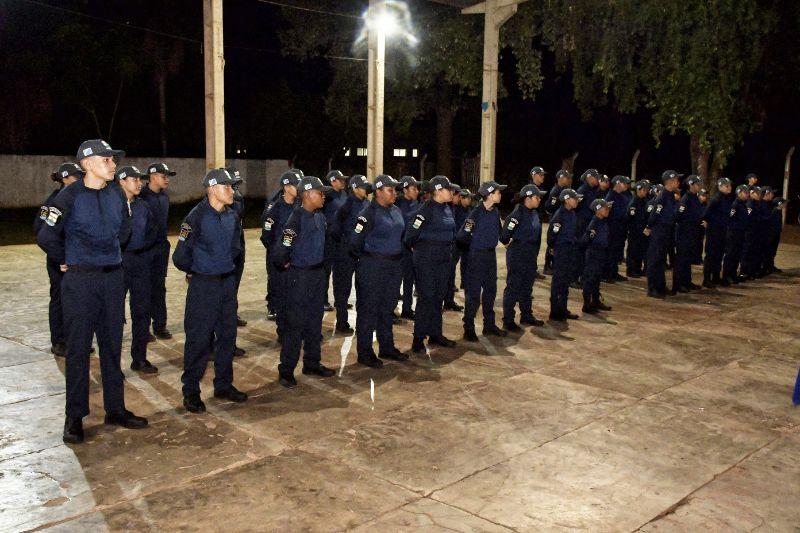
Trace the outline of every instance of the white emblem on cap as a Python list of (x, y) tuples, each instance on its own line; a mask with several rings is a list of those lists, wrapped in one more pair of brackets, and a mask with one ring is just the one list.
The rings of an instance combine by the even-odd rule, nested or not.
[(436, 184), (435, 187), (436, 190), (442, 189), (442, 185), (440, 184)]
[(62, 177), (66, 177), (70, 174), (69, 173), (68, 171), (62, 171)]
[(150, 167), (149, 172), (150, 173), (155, 173), (156, 171), (156, 167)]
[(209, 186), (213, 186), (217, 184), (217, 180), (214, 178), (213, 178), (209, 180)]
[(137, 173), (141, 173), (137, 167), (133, 166), (132, 165), (132, 169)]
[(83, 155), (86, 156), (90, 156), (93, 152), (92, 148), (90, 147), (83, 150)]
[(111, 149), (110, 145), (106, 142), (105, 141), (101, 141), (101, 143), (105, 148), (110, 149)]
[(119, 174), (119, 178), (121, 179), (125, 179), (127, 177), (127, 173), (126, 172), (122, 172)]
[(308, 183), (304, 185), (304, 190), (310, 190), (312, 188), (312, 184)]
[(489, 186), (487, 189), (490, 193), (494, 191), (494, 187), (493, 186)]
[[(164, 170), (170, 171), (168, 170), (170, 170), (167, 165), (167, 164), (164, 163), (163, 166)], [(238, 175), (238, 172), (237, 173)]]

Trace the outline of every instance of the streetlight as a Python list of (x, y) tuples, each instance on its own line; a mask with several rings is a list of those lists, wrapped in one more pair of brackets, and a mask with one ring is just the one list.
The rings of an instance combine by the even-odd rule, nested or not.
[(385, 65), (385, 52), (386, 38), (401, 34), (412, 47), (417, 41), (411, 31), (410, 13), (405, 2), (394, 0), (370, 0), (369, 8), (363, 13), (364, 27), (359, 40), (363, 39), (365, 32), (368, 43), (368, 103), (367, 176), (371, 181), (376, 176), (383, 173), (384, 105)]

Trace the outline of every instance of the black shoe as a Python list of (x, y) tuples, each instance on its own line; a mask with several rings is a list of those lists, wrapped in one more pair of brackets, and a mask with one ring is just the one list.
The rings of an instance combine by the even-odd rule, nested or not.
[(247, 325), (247, 321), (243, 319), (237, 315), (237, 327), (243, 327)]
[(667, 296), (665, 295), (667, 294), (656, 291), (648, 291), (647, 296), (650, 297), (659, 299), (663, 299)]
[(412, 311), (403, 311), (400, 316), (400, 317), (405, 319), (414, 320), (415, 318), (415, 313), (412, 309)]
[(537, 319), (534, 317), (527, 317), (525, 318), (521, 318), (520, 321), (520, 325), (528, 325), (533, 326), (540, 327), (544, 325), (544, 321)]
[(574, 320), (578, 320), (579, 318), (579, 316), (578, 315), (571, 312), (567, 311), (566, 316), (567, 319)]
[(76, 418), (66, 417), (64, 427), (62, 441), (69, 444), (81, 444), (84, 440), (84, 433), (81, 418)]
[(367, 357), (363, 357), (359, 356), (357, 360), (358, 363), (372, 368), (382, 368), (384, 363), (375, 356), (371, 354), (371, 355)]
[(327, 303), (325, 303), (324, 306), (324, 311), (326, 312), (333, 311), (334, 309), (334, 308), (331, 304)]
[(546, 279), (546, 276), (541, 273), (537, 272), (535, 275), (535, 279), (540, 280)]
[(348, 302), (347, 306), (346, 306), (348, 310), (354, 309), (353, 308), (353, 304), (349, 303)]
[(223, 390), (216, 390), (215, 388), (214, 395), (215, 398), (226, 399), (236, 403), (242, 403), (247, 401), (248, 397), (247, 393), (240, 391), (232, 385), (228, 388)]
[(702, 286), (709, 289), (713, 289), (715, 287), (714, 283), (712, 283), (710, 279), (707, 279), (703, 281)]
[(405, 354), (396, 348), (393, 348), (392, 351), (384, 353), (379, 353), (378, 356), (382, 359), (388, 359), (398, 361), (405, 361), (409, 359), (408, 355)]
[(302, 372), (305, 375), (313, 375), (321, 377), (332, 377), (337, 373), (333, 370), (328, 368), (321, 364), (319, 366), (313, 367), (303, 367)]
[(505, 330), (509, 332), (517, 332), (522, 331), (522, 328), (514, 322), (509, 322), (511, 323), (505, 323), (504, 326)]
[(596, 310), (609, 311), (613, 308), (612, 307), (605, 304), (601, 301), (600, 302), (596, 302), (592, 305)]
[(452, 311), (459, 312), (464, 310), (464, 307), (454, 302), (450, 303), (446, 303), (442, 308), (446, 311)]
[(613, 279), (616, 281), (628, 281), (628, 278), (617, 273), (614, 277)]
[(392, 324), (395, 325), (396, 325), (404, 323), (404, 321), (401, 317), (397, 316), (393, 316), (392, 320)]
[(584, 303), (582, 307), (582, 312), (586, 314), (595, 314), (598, 310), (596, 307), (590, 304), (586, 303)]
[(237, 357), (242, 357), (246, 354), (246, 350), (243, 349), (237, 346), (235, 346), (234, 351), (234, 356)]
[(424, 338), (418, 337), (414, 337), (412, 343), (412, 353), (425, 353), (426, 349), (424, 343)]
[(552, 321), (562, 322), (566, 322), (567, 319), (566, 315), (565, 315), (558, 313), (550, 313), (549, 318)]
[(463, 340), (469, 342), (478, 342), (479, 340), (476, 333), (474, 329), (470, 328), (465, 328), (464, 331)]
[(147, 344), (148, 343), (155, 342), (156, 338), (152, 333), (148, 332)]
[[(701, 290), (703, 286), (695, 284), (692, 282), (690, 282), (687, 287), (690, 291), (694, 291)], [(722, 279), (721, 284), (723, 280)]]
[(204, 403), (201, 399), (199, 394), (190, 394), (184, 396), (183, 401), (184, 406), (189, 412), (194, 413), (201, 413), (206, 411), (206, 407)]
[(611, 284), (615, 284), (616, 282), (617, 281), (613, 278), (607, 277), (608, 278), (604, 278), (601, 280), (605, 283)]
[(163, 340), (169, 340), (173, 338), (172, 334), (165, 328), (161, 329), (152, 331), (156, 338)]
[(678, 286), (672, 291), (675, 293), (689, 293), (690, 291), (690, 289), (686, 286)]
[(627, 277), (633, 279), (637, 279), (643, 277), (643, 275), (642, 273), (634, 272), (627, 272)]
[(456, 345), (455, 341), (449, 339), (442, 335), (434, 336), (429, 338), (429, 344), (437, 345), (444, 347), (452, 347)]
[(482, 333), (485, 336), (489, 336), (506, 337), (508, 334), (508, 332), (501, 329), (495, 325), (491, 325), (483, 328)]
[(62, 343), (57, 343), (51, 346), (51, 353), (58, 357), (65, 357), (66, 353), (66, 348), (64, 344)]
[(153, 365), (146, 359), (143, 361), (136, 361), (132, 362), (130, 367), (132, 370), (148, 374), (154, 374), (158, 372), (158, 368)]
[(274, 321), (275, 321), (277, 317), (276, 313), (272, 312), (269, 312), (267, 316), (267, 320)]
[(726, 277), (723, 277), (720, 282), (720, 285), (724, 287), (728, 287), (731, 286), (731, 282), (730, 278)]
[(293, 388), (297, 386), (297, 382), (293, 375), (281, 375), (279, 378), (279, 384), (286, 388)]
[(117, 425), (129, 429), (140, 429), (148, 426), (148, 422), (146, 418), (134, 415), (131, 411), (123, 410), (122, 412), (114, 413), (106, 413), (104, 420), (104, 423), (108, 425)]
[(351, 327), (349, 323), (345, 322), (345, 323), (341, 325), (337, 323), (335, 327), (335, 331), (340, 333), (351, 334), (354, 332), (353, 328)]

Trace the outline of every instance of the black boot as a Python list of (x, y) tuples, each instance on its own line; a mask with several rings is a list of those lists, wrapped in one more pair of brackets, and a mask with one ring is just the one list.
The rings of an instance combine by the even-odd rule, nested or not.
[(74, 444), (78, 444), (84, 442), (84, 433), (81, 418), (76, 418), (66, 417), (62, 438), (65, 443)]
[(474, 328), (465, 327), (464, 330), (464, 334), (463, 339), (468, 342), (478, 342), (479, 340), (477, 336), (476, 332)]

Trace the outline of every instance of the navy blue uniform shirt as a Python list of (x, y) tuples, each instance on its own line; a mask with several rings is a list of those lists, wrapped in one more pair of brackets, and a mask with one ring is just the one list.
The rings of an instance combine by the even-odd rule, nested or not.
[(590, 208), (591, 203), (596, 199), (601, 197), (602, 192), (599, 186), (591, 187), (587, 183), (583, 183), (576, 192), (583, 197), (575, 211), (577, 219), (586, 227), (594, 215)]
[(528, 209), (520, 202), (512, 212), (506, 219), (500, 234), (499, 239), (504, 245), (508, 245), (512, 238), (516, 242), (531, 244), (540, 244), (542, 227), (537, 209)]
[(282, 268), (288, 265), (299, 267), (316, 267), (322, 264), (324, 256), (325, 238), (327, 227), (325, 216), (320, 210), (309, 212), (299, 204), (289, 217), (283, 230), (281, 240), (275, 248), (273, 263)]
[(37, 236), (37, 241), (39, 245), (51, 259), (61, 264), (93, 266), (112, 266), (122, 264), (121, 248), (126, 245), (130, 237), (130, 214), (125, 196), (118, 184), (111, 182), (101, 189), (86, 188), (83, 177), (75, 182), (61, 190), (53, 200), (46, 219)]
[(614, 202), (611, 208), (608, 219), (609, 221), (617, 223), (623, 223), (627, 220), (628, 212), (628, 206), (630, 202), (630, 196), (628, 195), (611, 190), (606, 196), (605, 200)]
[(699, 226), (704, 213), (704, 208), (696, 194), (691, 192), (686, 192), (682, 197), (678, 205), (676, 216), (676, 220), (679, 226), (689, 228)]
[(566, 209), (562, 206), (554, 214), (550, 222), (547, 235), (547, 245), (554, 248), (560, 245), (574, 245), (577, 241), (577, 223), (575, 211)]
[(49, 214), (49, 209), (52, 205), (52, 202), (62, 189), (60, 188), (55, 190), (49, 195), (41, 206), (39, 212), (34, 220), (33, 227), (34, 235), (38, 234), (38, 233), (42, 226), (46, 221)]
[(452, 242), (456, 233), (455, 220), (449, 203), (439, 203), (431, 199), (422, 204), (407, 227), (404, 239), (406, 246), (413, 247), (419, 241)]
[(730, 218), (729, 214), (733, 200), (731, 195), (724, 194), (718, 191), (711, 199), (705, 209), (702, 219), (707, 222), (710, 230), (726, 230)]
[(149, 205), (138, 197), (134, 197), (130, 203), (131, 223), (131, 236), (125, 251), (135, 252), (148, 249), (155, 244), (157, 237), (157, 227), (154, 221)]
[(581, 239), (581, 242), (590, 248), (599, 249), (607, 249), (609, 244), (609, 237), (608, 220), (599, 218), (595, 215), (590, 222), (584, 234)]
[(551, 217), (555, 212), (560, 207), (559, 196), (563, 188), (557, 184), (550, 189), (545, 202), (545, 210)]
[(179, 239), (173, 255), (173, 262), (177, 268), (185, 272), (209, 275), (218, 275), (230, 273), (235, 269), (235, 260), (241, 253), (240, 235), (241, 229), (239, 216), (233, 208), (227, 207), (220, 212), (211, 207), (208, 199), (203, 199), (187, 216), (181, 225)]
[(143, 186), (139, 198), (147, 202), (150, 208), (157, 226), (157, 242), (162, 242), (167, 240), (168, 219), (169, 211), (169, 198), (167, 194), (163, 189), (160, 193), (155, 193), (147, 186)]
[(394, 204), (401, 210), (406, 226), (418, 209), (420, 205), (418, 200), (408, 200), (403, 196), (399, 196)]
[(732, 204), (729, 215), (730, 219), (728, 229), (735, 232), (743, 232), (747, 230), (749, 221), (749, 214), (746, 200), (742, 200), (738, 198)]
[(377, 254), (389, 256), (396, 256), (402, 253), (402, 240), (405, 229), (405, 223), (400, 209), (394, 204), (384, 208), (376, 200), (372, 200), (360, 213), (350, 239), (350, 251), (352, 255), (358, 256), (365, 252), (369, 254)]
[(342, 191), (333, 191), (326, 195), (325, 203), (322, 209), (322, 211), (326, 220), (327, 228), (332, 231), (334, 225), (337, 211), (345, 202), (348, 197), (347, 189), (343, 189)]
[(674, 226), (677, 209), (677, 203), (672, 192), (665, 190), (657, 196), (648, 208), (652, 205), (652, 210), (649, 210), (649, 215), (646, 227), (651, 229), (657, 225), (670, 226)]
[(647, 210), (648, 204), (648, 197), (640, 198), (636, 196), (629, 201), (627, 210), (628, 224), (632, 231), (636, 231), (640, 233), (646, 226), (647, 220), (649, 215)]
[(336, 238), (349, 237), (355, 228), (357, 219), (362, 210), (369, 205), (370, 200), (366, 198), (362, 199), (357, 198), (354, 194), (350, 194), (342, 205), (338, 210), (335, 216), (335, 225), (331, 232)]
[(473, 250), (490, 250), (495, 248), (498, 244), (501, 225), (499, 212), (496, 206), (489, 210), (487, 210), (482, 202), (471, 211), (457, 234), (456, 239), (461, 243), (467, 245)]
[(299, 199), (295, 199), (295, 203), (287, 204), (282, 194), (274, 203), (267, 203), (261, 218), (262, 231), (260, 239), (263, 245), (269, 250), (276, 244), (277, 240), (282, 234), (286, 223), (292, 212), (299, 203)]

